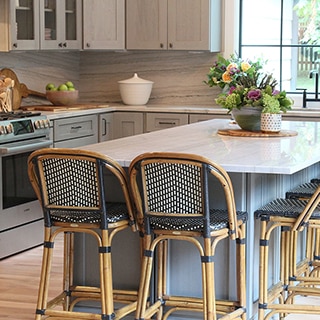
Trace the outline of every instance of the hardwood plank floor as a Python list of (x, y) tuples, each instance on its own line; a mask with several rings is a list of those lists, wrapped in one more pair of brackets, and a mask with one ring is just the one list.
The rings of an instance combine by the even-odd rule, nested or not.
[[(20, 319), (27, 320), (34, 320), (41, 266), (42, 258), (42, 246), (0, 261), (0, 320), (16, 320)], [(50, 295), (52, 296), (60, 292), (62, 286), (61, 282), (62, 272), (62, 235), (59, 235), (55, 244), (55, 257), (53, 261), (51, 281), (51, 288)], [(315, 320), (320, 318), (320, 315), (292, 315), (286, 316), (286, 320)], [(312, 297), (310, 298), (301, 298), (302, 303), (320, 304), (320, 297)]]
[[(35, 314), (42, 258), (42, 246), (41, 246), (0, 261), (0, 319), (10, 319), (15, 320), (19, 319), (28, 320), (34, 320)], [(62, 235), (59, 235), (55, 244), (55, 259), (52, 267), (51, 286), (50, 294), (52, 296), (60, 291), (62, 287), (60, 280), (62, 273), (62, 259), (57, 258), (62, 256)]]

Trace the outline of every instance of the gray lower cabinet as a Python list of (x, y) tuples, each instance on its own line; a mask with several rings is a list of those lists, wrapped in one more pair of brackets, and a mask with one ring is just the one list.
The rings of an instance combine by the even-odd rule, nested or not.
[(53, 135), (54, 147), (67, 148), (81, 147), (82, 146), (97, 143), (98, 141), (98, 114), (90, 115), (72, 117), (53, 120)]
[(143, 127), (144, 122), (143, 119), (143, 113), (139, 112), (115, 112), (113, 115), (113, 139), (114, 139), (131, 136), (139, 134), (141, 134), (144, 132)]
[(223, 115), (205, 114), (190, 114), (189, 117), (189, 123), (193, 123), (203, 121), (214, 119), (223, 118), (221, 119), (227, 118), (225, 119), (230, 118), (230, 115)]
[(108, 113), (99, 114), (99, 127), (98, 138), (99, 142), (101, 142), (111, 140), (113, 139), (113, 119), (114, 113), (112, 112)]
[(148, 132), (164, 129), (182, 125), (185, 125), (189, 123), (188, 115), (187, 113), (183, 114), (177, 113), (146, 113), (146, 118), (145, 131)]

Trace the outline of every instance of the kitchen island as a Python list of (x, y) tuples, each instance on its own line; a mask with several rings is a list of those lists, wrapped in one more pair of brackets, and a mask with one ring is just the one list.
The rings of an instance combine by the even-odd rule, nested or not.
[[(259, 255), (259, 223), (254, 216), (255, 209), (277, 197), (285, 197), (285, 192), (301, 183), (306, 182), (315, 177), (320, 177), (320, 122), (299, 122), (283, 121), (282, 129), (297, 135), (278, 137), (240, 137), (228, 136), (219, 134), (219, 129), (238, 129), (237, 125), (229, 120), (215, 119), (202, 122), (100, 143), (86, 146), (81, 149), (96, 151), (114, 158), (124, 167), (128, 167), (132, 159), (140, 153), (152, 151), (166, 151), (192, 153), (202, 155), (220, 164), (229, 174), (234, 185), (236, 205), (239, 210), (246, 210), (249, 214), (249, 219), (247, 225), (247, 305), (248, 319), (254, 318), (257, 312)], [(201, 294), (200, 268), (196, 251), (187, 244), (170, 243), (168, 290), (177, 294)], [(128, 256), (134, 262), (130, 264), (115, 260), (115, 285), (134, 287), (138, 284), (139, 265), (138, 236), (129, 232), (117, 239), (114, 252), (127, 250)], [(226, 241), (218, 247), (215, 270), (218, 275), (216, 283), (218, 297), (225, 297), (233, 295), (234, 270), (226, 269), (225, 262), (219, 259), (219, 252), (229, 252), (235, 248)], [(78, 262), (79, 267), (76, 280), (89, 283), (96, 283), (98, 275), (92, 265), (88, 268), (82, 261)], [(77, 248), (82, 254), (90, 257), (90, 241), (83, 239), (78, 241)], [(120, 273), (130, 273), (128, 279)], [(169, 319), (184, 319), (187, 317), (183, 316)], [(277, 263), (277, 252), (274, 256), (274, 263)], [(188, 283), (184, 280), (183, 276), (188, 276)], [(175, 265), (171, 273), (170, 265)], [(124, 268), (119, 270), (118, 263)], [(275, 271), (272, 276), (278, 277)]]

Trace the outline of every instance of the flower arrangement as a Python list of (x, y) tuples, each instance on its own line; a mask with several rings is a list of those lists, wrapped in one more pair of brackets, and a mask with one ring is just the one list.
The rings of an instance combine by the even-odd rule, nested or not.
[(261, 108), (262, 112), (266, 113), (272, 110), (272, 113), (276, 113), (285, 112), (291, 108), (293, 101), (287, 97), (285, 91), (276, 90), (277, 80), (270, 74), (262, 71), (264, 62), (260, 59), (254, 62), (247, 60), (243, 60), (235, 55), (231, 55), (230, 59), (225, 59), (221, 55), (210, 69), (208, 79), (205, 83), (210, 86), (218, 86), (224, 90), (215, 101), (230, 112), (234, 109), (240, 109), (244, 106), (252, 106)]

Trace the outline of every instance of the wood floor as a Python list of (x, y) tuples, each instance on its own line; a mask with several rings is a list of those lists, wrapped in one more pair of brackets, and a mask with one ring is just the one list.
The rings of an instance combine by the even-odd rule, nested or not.
[[(0, 261), (0, 320), (16, 320), (20, 319), (27, 320), (34, 320), (34, 316), (36, 304), (42, 257), (42, 247), (38, 247), (17, 255)], [(56, 242), (55, 249), (56, 257), (52, 268), (51, 285), (51, 290), (50, 294), (53, 295), (60, 292), (61, 285), (60, 283), (62, 268), (62, 237)], [(289, 315), (285, 320), (319, 320), (320, 315)], [(310, 298), (305, 302), (320, 305), (320, 298)]]
[[(16, 320), (20, 319), (27, 320), (34, 320), (41, 266), (42, 254), (42, 247), (38, 247), (0, 261), (0, 319), (3, 320), (9, 319)], [(55, 246), (56, 258), (52, 268), (52, 275), (51, 277), (52, 289), (50, 293), (52, 295), (59, 293), (62, 287), (59, 281), (61, 279), (62, 265), (62, 259), (58, 259), (58, 256), (62, 258), (62, 237), (58, 240), (59, 235)]]

